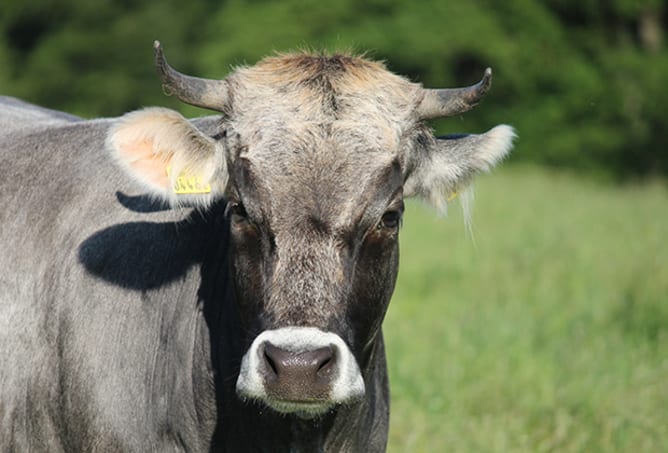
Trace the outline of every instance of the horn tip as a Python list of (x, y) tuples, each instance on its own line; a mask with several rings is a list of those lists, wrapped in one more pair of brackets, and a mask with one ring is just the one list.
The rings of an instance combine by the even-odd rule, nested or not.
[(165, 59), (162, 46), (159, 40), (155, 40), (153, 45), (154, 51), (154, 60), (156, 68), (163, 82), (163, 90), (167, 95), (171, 95), (171, 90), (164, 88), (171, 84), (168, 78), (169, 67)]
[(483, 78), (481, 80), (477, 85), (478, 89), (481, 90), (481, 95), (484, 95), (489, 89), (491, 85), (492, 79), (492, 69), (491, 67), (487, 67), (484, 72)]
[(492, 69), (491, 67), (487, 67), (484, 72), (483, 78), (482, 78), (481, 82), (483, 85), (487, 85), (491, 83), (492, 75)]

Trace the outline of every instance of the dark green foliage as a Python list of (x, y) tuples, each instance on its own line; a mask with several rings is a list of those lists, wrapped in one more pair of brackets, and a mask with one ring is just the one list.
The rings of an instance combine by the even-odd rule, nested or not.
[(668, 61), (663, 35), (667, 20), (662, 0), (553, 0), (472, 1), (343, 0), (332, 3), (312, 0), (256, 0), (206, 1), (145, 0), (140, 2), (101, 0), (4, 0), (0, 9), (0, 93), (22, 97), (47, 106), (85, 115), (117, 115), (140, 106), (156, 104), (179, 108), (189, 114), (203, 113), (164, 97), (152, 64), (152, 40), (162, 39), (169, 58), (179, 70), (207, 77), (223, 77), (233, 65), (252, 63), (268, 53), (306, 47), (365, 52), (373, 58), (386, 60), (390, 68), (430, 87), (463, 85), (477, 81), (487, 65), (495, 70), (494, 88), (482, 107), (462, 118), (434, 122), (438, 133), (484, 130), (501, 121), (516, 126), (521, 136), (513, 158), (579, 169), (613, 177), (668, 173), (664, 112), (668, 103), (665, 86), (668, 76)]

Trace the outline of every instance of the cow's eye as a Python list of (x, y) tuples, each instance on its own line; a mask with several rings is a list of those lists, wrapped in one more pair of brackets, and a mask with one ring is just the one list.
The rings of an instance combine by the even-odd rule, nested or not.
[(389, 210), (384, 213), (378, 226), (379, 228), (394, 229), (398, 228), (400, 225), (402, 217), (402, 210)]
[(245, 208), (241, 202), (230, 202), (227, 207), (227, 213), (230, 218), (237, 221), (242, 221), (247, 219), (248, 215)]

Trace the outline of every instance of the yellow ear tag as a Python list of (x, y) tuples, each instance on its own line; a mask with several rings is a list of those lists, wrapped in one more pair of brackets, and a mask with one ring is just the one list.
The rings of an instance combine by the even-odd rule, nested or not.
[(459, 195), (459, 191), (458, 190), (454, 190), (454, 191), (450, 193), (447, 199), (447, 202), (449, 202), (451, 201)]
[[(191, 176), (184, 172), (182, 172), (177, 178), (174, 184), (173, 189), (175, 194), (203, 194), (212, 192), (210, 184), (203, 184), (201, 176)], [(167, 166), (166, 170), (168, 178), (171, 178), (171, 166)]]

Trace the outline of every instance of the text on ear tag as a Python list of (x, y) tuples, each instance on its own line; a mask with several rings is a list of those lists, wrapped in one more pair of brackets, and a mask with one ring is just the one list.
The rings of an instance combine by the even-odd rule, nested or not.
[[(203, 184), (201, 176), (192, 176), (183, 171), (175, 180), (173, 188), (175, 194), (203, 194), (212, 192), (210, 184)], [(171, 165), (166, 168), (167, 176), (171, 178)]]

